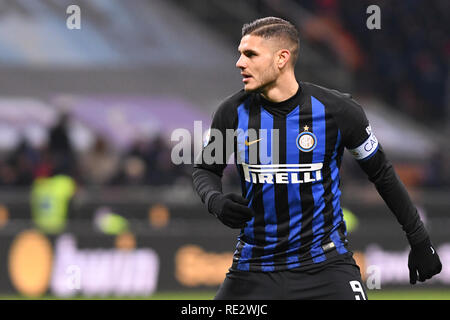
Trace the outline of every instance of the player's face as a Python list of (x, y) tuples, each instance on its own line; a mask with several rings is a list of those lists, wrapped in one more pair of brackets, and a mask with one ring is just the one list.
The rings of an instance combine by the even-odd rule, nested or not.
[(241, 69), (241, 74), (243, 78), (244, 87), (245, 91), (263, 91), (268, 87), (275, 82), (279, 75), (279, 71), (275, 63), (275, 50), (271, 41), (258, 36), (251, 35), (247, 35), (242, 38), (238, 49), (240, 56), (236, 64), (237, 68)]

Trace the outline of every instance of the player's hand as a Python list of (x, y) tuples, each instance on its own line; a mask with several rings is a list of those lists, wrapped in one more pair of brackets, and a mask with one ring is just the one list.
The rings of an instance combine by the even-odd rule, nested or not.
[(410, 274), (410, 283), (414, 285), (418, 279), (421, 283), (442, 271), (442, 265), (438, 255), (435, 249), (431, 243), (430, 239), (427, 239), (422, 242), (418, 244), (411, 246), (411, 250), (409, 254), (408, 262), (408, 266)]
[(247, 206), (250, 201), (236, 194), (229, 193), (227, 194), (218, 194), (214, 196), (211, 200), (211, 211), (222, 223), (231, 228), (243, 228), (246, 226), (246, 222), (250, 220), (254, 215), (253, 210)]

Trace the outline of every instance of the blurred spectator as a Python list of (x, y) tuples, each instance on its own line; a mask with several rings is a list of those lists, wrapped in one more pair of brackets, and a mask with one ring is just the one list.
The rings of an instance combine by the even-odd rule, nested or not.
[(61, 171), (49, 177), (41, 177), (36, 179), (32, 184), (31, 197), (30, 201), (32, 217), (37, 227), (41, 230), (47, 233), (56, 234), (62, 232), (65, 227), (70, 214), (70, 203), (76, 192), (77, 186), (75, 182), (70, 176), (66, 175)]
[(437, 150), (434, 154), (431, 155), (430, 159), (425, 167), (425, 177), (424, 186), (432, 188), (440, 188), (443, 186), (450, 186), (450, 153), (446, 153), (441, 150)]
[(38, 156), (38, 152), (28, 145), (29, 144), (24, 139), (18, 146), (18, 147), (9, 154), (6, 159), (0, 162), (0, 184), (6, 185), (23, 186), (28, 186), (32, 183), (34, 176), (33, 168), (37, 162)]
[(33, 161), (35, 157), (34, 154), (34, 150), (28, 147), (27, 143), (25, 141), (19, 145), (19, 147), (13, 156), (12, 162), (16, 164), (16, 185), (22, 186), (26, 186), (31, 184), (33, 180)]
[(67, 113), (61, 113), (58, 121), (55, 126), (50, 129), (49, 134), (49, 146), (51, 151), (55, 153), (72, 153), (72, 150), (68, 132), (68, 128), (69, 116)]
[(130, 185), (146, 185), (146, 177), (147, 167), (145, 161), (141, 158), (137, 156), (127, 156), (123, 163), (123, 168), (122, 179), (120, 180), (121, 184)]
[(43, 177), (47, 177), (51, 175), (53, 171), (54, 167), (51, 152), (48, 147), (48, 145), (43, 145), (38, 151), (38, 158), (35, 166), (33, 171), (34, 173), (34, 177), (36, 178)]
[(14, 185), (16, 180), (16, 172), (14, 167), (6, 161), (2, 160), (1, 162), (0, 160), (0, 181), (1, 185), (5, 186), (10, 185)]
[(151, 139), (138, 139), (133, 145), (129, 151), (125, 156), (119, 176), (115, 179), (115, 183), (120, 183), (145, 184), (158, 186), (165, 185), (173, 185), (179, 178), (188, 177), (189, 175), (186, 165), (175, 166), (170, 159), (171, 151), (168, 145), (162, 136), (157, 135)]
[(55, 126), (50, 129), (49, 134), (49, 148), (52, 155), (54, 168), (59, 170), (63, 170), (73, 175), (75, 174), (75, 169), (74, 165), (75, 161), (75, 154), (70, 140), (69, 133), (69, 126), (70, 116), (67, 112), (62, 112), (58, 121)]
[(117, 152), (110, 149), (104, 137), (98, 136), (92, 148), (80, 157), (80, 172), (82, 181), (87, 184), (101, 185), (110, 183), (119, 168), (119, 158)]

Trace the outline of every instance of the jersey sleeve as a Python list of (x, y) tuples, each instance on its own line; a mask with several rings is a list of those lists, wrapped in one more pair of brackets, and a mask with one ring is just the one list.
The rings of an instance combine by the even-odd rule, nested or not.
[(227, 130), (232, 130), (233, 132), (237, 116), (237, 112), (231, 101), (224, 101), (218, 108), (214, 114), (212, 122), (203, 142), (203, 147), (201, 151), (197, 156), (194, 164), (194, 168), (199, 168), (207, 170), (221, 176), (227, 164), (227, 162), (234, 150), (234, 138), (230, 140), (233, 136), (229, 134), (227, 135)]
[(237, 112), (232, 101), (227, 100), (220, 105), (214, 114), (211, 126), (204, 140), (202, 151), (197, 156), (195, 160), (192, 176), (193, 186), (195, 190), (200, 197), (203, 203), (207, 205), (209, 212), (209, 202), (215, 195), (222, 192), (222, 184), (221, 179), (223, 172), (227, 165), (227, 161), (234, 150), (234, 138), (230, 141), (229, 136), (227, 142), (227, 130), (234, 131), (234, 125), (237, 118)]
[(402, 226), (411, 245), (419, 243), (429, 236), (408, 193), (406, 188), (396, 173), (393, 166), (387, 158), (381, 145), (378, 141), (361, 106), (351, 99), (345, 99), (344, 104), (336, 118), (337, 118), (339, 130), (342, 132), (343, 142), (345, 146), (357, 161), (362, 170), (367, 174), (368, 178), (375, 186), (378, 192), (386, 204)]
[(343, 137), (343, 141), (345, 146), (355, 159), (359, 161), (366, 161), (375, 155), (379, 148), (379, 143), (371, 127), (364, 111), (360, 105), (356, 103), (353, 99), (345, 98), (344, 100), (345, 106), (340, 110), (340, 114), (338, 114), (339, 121), (339, 128)]

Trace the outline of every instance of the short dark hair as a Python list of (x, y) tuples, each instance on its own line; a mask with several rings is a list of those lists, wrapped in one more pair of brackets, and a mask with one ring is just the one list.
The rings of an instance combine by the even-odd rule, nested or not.
[(280, 18), (276, 17), (266, 17), (255, 20), (250, 23), (244, 24), (242, 28), (242, 38), (246, 35), (252, 35), (259, 36), (266, 39), (277, 37), (279, 38), (283, 38), (289, 42), (292, 46), (293, 50), (290, 50), (292, 55), (292, 63), (294, 66), (298, 58), (299, 50), (299, 34), (297, 28), (290, 22)]

